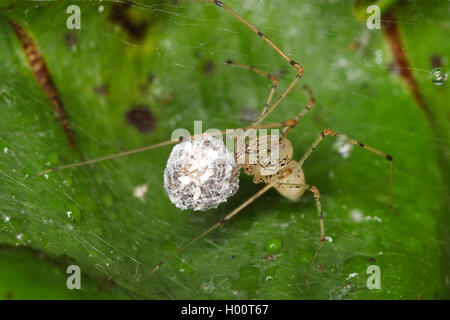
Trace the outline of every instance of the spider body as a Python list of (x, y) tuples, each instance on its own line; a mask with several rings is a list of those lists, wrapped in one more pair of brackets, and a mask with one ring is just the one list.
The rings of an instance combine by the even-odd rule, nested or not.
[[(170, 154), (164, 173), (164, 187), (172, 203), (181, 210), (190, 209), (196, 211), (205, 211), (217, 207), (237, 192), (239, 185), (239, 173), (241, 168), (249, 175), (253, 175), (255, 184), (264, 183), (269, 184), (279, 177), (280, 172), (290, 169), (294, 171), (279, 182), (287, 185), (277, 184), (274, 187), (280, 194), (293, 201), (298, 200), (304, 192), (304, 188), (294, 187), (290, 185), (306, 184), (302, 168), (297, 166), (297, 162), (292, 160), (293, 150), (291, 143), (286, 137), (273, 134), (255, 137), (241, 146), (243, 147), (233, 153), (229, 151), (221, 140), (208, 135), (187, 139), (175, 146)], [(236, 139), (240, 139), (243, 135), (239, 135)]]
[[(305, 176), (302, 168), (298, 166), (296, 161), (292, 159), (293, 155), (293, 148), (291, 143), (285, 135), (276, 135), (276, 139), (269, 135), (263, 135), (257, 139), (254, 143), (250, 142), (246, 144), (245, 149), (246, 158), (252, 158), (252, 153), (257, 153), (258, 164), (243, 164), (242, 167), (245, 173), (252, 176), (254, 184), (264, 183), (268, 184), (278, 177), (281, 171), (292, 169), (292, 173), (279, 181), (274, 187), (281, 195), (293, 201), (297, 201), (303, 194), (305, 190), (304, 188), (295, 187), (294, 185), (305, 184)], [(272, 146), (268, 141), (276, 140), (277, 148), (277, 154), (273, 157), (273, 150)], [(237, 158), (242, 157), (242, 151), (237, 153)], [(259, 156), (262, 154), (266, 155), (263, 157)]]

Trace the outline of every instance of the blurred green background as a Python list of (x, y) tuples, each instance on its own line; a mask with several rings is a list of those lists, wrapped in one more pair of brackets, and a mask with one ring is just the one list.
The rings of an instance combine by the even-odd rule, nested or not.
[[(72, 1), (43, 2), (0, 0), (0, 272), (0, 299), (406, 299), (449, 299), (449, 275), (449, 82), (437, 86), (429, 76), (434, 68), (449, 69), (449, 1), (381, 1), (383, 30), (366, 28), (368, 1), (280, 0), (226, 0), (226, 4), (247, 19), (304, 67), (305, 73), (298, 86), (266, 121), (282, 121), (293, 117), (309, 101), (301, 86), (307, 83), (315, 93), (317, 103), (290, 135), (297, 160), (323, 128), (329, 127), (394, 156), (394, 213), (388, 209), (388, 162), (359, 148), (345, 154), (331, 138), (321, 144), (304, 165), (307, 182), (321, 190), (327, 241), (311, 273), (309, 293), (305, 288), (304, 277), (320, 238), (315, 203), (308, 193), (296, 204), (270, 191), (224, 226), (224, 230), (214, 232), (149, 277), (152, 266), (194, 237), (261, 188), (242, 173), (240, 192), (225, 204), (206, 213), (178, 211), (165, 196), (162, 175), (171, 147), (38, 177), (33, 176), (37, 171), (167, 140), (176, 127), (193, 131), (193, 120), (203, 120), (203, 128), (234, 128), (247, 125), (262, 108), (271, 82), (250, 72), (225, 65), (227, 58), (249, 64), (280, 76), (280, 91), (296, 76), (294, 70), (262, 40), (227, 13), (213, 4), (177, 1), (76, 1), (81, 13), (81, 30), (67, 30), (66, 21), (71, 15), (65, 11)], [(77, 151), (73, 150), (53, 110), (52, 103), (37, 80), (11, 23), (20, 24), (43, 56), (72, 128)], [(81, 266), (82, 290), (66, 289), (66, 267), (72, 264)], [(381, 289), (368, 290), (366, 269), (373, 264), (381, 269)], [(136, 186), (148, 188), (142, 197), (135, 196)]]

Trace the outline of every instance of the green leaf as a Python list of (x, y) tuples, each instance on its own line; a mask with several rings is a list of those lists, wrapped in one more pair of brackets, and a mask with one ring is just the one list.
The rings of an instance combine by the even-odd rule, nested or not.
[[(338, 153), (332, 137), (321, 143), (304, 165), (307, 182), (320, 188), (327, 240), (310, 275), (310, 292), (306, 291), (304, 278), (320, 239), (318, 219), (313, 198), (307, 192), (297, 204), (281, 197), (276, 191), (269, 191), (230, 221), (163, 266), (150, 277), (149, 272), (161, 260), (205, 230), (261, 188), (242, 172), (240, 192), (225, 204), (206, 213), (182, 212), (173, 206), (164, 192), (162, 175), (171, 147), (166, 147), (126, 157), (36, 177), (35, 173), (55, 166), (68, 164), (167, 140), (176, 128), (194, 129), (194, 120), (202, 120), (203, 129), (240, 127), (250, 124), (242, 118), (261, 110), (270, 88), (270, 81), (245, 70), (226, 66), (227, 59), (246, 63), (281, 76), (279, 92), (295, 77), (295, 70), (256, 35), (222, 9), (207, 3), (144, 1), (127, 8), (119, 4), (80, 2), (81, 30), (67, 30), (66, 23), (68, 2), (19, 4), (5, 0), (0, 6), (0, 76), (0, 152), (0, 243), (30, 247), (54, 257), (67, 256), (87, 274), (111, 278), (116, 284), (143, 298), (247, 299), (423, 299), (449, 298), (448, 193), (449, 134), (448, 113), (449, 83), (436, 87), (429, 78), (431, 56), (441, 56), (444, 69), (448, 70), (449, 43), (445, 39), (448, 4), (437, 7), (427, 1), (397, 4), (395, 8), (408, 59), (431, 116), (426, 118), (404, 81), (389, 66), (393, 58), (382, 30), (369, 30), (354, 14), (352, 3), (321, 1), (229, 1), (225, 3), (248, 20), (303, 66), (305, 73), (296, 89), (278, 107), (266, 122), (284, 121), (295, 116), (309, 101), (300, 84), (308, 84), (316, 95), (317, 104), (289, 135), (297, 160), (323, 129), (329, 127), (394, 156), (394, 212), (388, 209), (388, 161), (356, 146), (345, 159)], [(52, 103), (35, 77), (10, 22), (18, 23), (31, 37), (44, 58), (71, 126), (77, 151), (73, 149), (53, 110)], [(130, 125), (129, 110), (148, 108), (156, 120), (150, 127)], [(381, 289), (367, 289), (369, 265), (379, 265), (381, 272)], [(134, 189), (145, 184), (148, 190), (142, 198), (134, 197)]]
[(81, 287), (80, 290), (68, 290), (66, 285), (67, 277), (66, 270), (68, 262), (62, 263), (43, 254), (28, 249), (5, 247), (1, 246), (0, 251), (0, 298), (3, 299), (110, 299), (126, 299), (130, 297), (128, 293), (125, 292), (106, 279), (97, 278), (81, 273), (82, 279), (80, 283)]

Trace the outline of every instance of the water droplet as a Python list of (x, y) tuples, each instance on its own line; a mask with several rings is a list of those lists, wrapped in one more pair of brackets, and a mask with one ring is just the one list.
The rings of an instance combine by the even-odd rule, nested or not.
[(72, 185), (72, 180), (71, 178), (67, 178), (63, 180), (63, 184), (69, 187)]
[(349, 275), (346, 280), (348, 280), (352, 278), (356, 277), (360, 274), (357, 272), (353, 273), (349, 274)]
[(274, 280), (275, 278), (275, 274), (279, 267), (278, 266), (274, 266), (274, 267), (268, 269), (264, 274), (263, 279), (266, 281)]
[(66, 213), (67, 217), (72, 221), (78, 221), (81, 219), (82, 215), (82, 214), (79, 208), (75, 205), (71, 205)]
[(144, 200), (144, 197), (148, 190), (148, 187), (145, 183), (144, 185), (140, 185), (135, 187), (133, 191), (133, 194), (134, 196), (142, 201)]
[(27, 239), (23, 233), (18, 233), (16, 236), (17, 241), (16, 246), (24, 245)]
[(356, 223), (361, 223), (363, 221), (364, 217), (363, 213), (359, 210), (357, 209), (353, 209), (355, 210), (350, 211), (350, 216), (352, 220)]
[(430, 77), (432, 81), (435, 85), (443, 85), (446, 80), (447, 80), (448, 76), (447, 72), (442, 68), (438, 67), (439, 68), (434, 68), (430, 73)]
[(276, 252), (280, 251), (280, 250), (282, 246), (282, 241), (278, 239), (270, 239), (272, 240), (268, 240), (265, 245), (265, 249), (270, 252)]
[(343, 135), (340, 135), (334, 145), (334, 147), (339, 153), (345, 159), (349, 157), (351, 152), (353, 148), (353, 144), (349, 141), (347, 136)]

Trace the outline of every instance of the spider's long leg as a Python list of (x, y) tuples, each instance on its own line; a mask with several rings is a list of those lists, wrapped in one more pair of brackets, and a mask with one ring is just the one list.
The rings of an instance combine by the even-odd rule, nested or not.
[[(98, 162), (112, 159), (130, 155), (165, 146), (178, 143), (181, 139), (177, 139), (173, 140), (169, 140), (143, 147), (109, 155), (76, 163), (61, 166), (52, 168), (36, 173), (36, 176), (38, 176), (60, 170), (65, 169), (73, 168), (90, 164)], [(295, 119), (292, 119), (282, 122), (258, 125), (253, 125), (241, 128), (242, 130), (257, 129), (283, 128), (295, 126), (297, 122)], [(220, 135), (226, 133), (230, 129), (225, 129), (227, 130), (218, 131), (211, 133), (204, 133), (204, 135)], [(203, 134), (190, 136), (193, 138), (203, 135)]]
[(258, 124), (262, 122), (280, 103), (287, 95), (291, 91), (295, 85), (303, 75), (304, 71), (302, 65), (292, 59), (277, 46), (268, 38), (265, 35), (237, 13), (227, 6), (221, 1), (217, 0), (185, 0), (183, 1), (196, 2), (207, 2), (215, 4), (215, 5), (224, 9), (245, 25), (255, 33), (267, 43), (271, 47), (298, 72), (295, 78), (287, 88), (282, 93), (272, 106), (268, 107), (266, 112), (257, 120), (256, 120), (254, 124)]
[(36, 176), (38, 176), (56, 171), (64, 169), (72, 168), (86, 165), (98, 162), (112, 159), (133, 154), (138, 153), (149, 150), (168, 145), (177, 143), (181, 140), (169, 140), (163, 142), (143, 147), (114, 154), (111, 154), (106, 156), (75, 163), (61, 166), (52, 168), (36, 173)]
[(266, 113), (274, 95), (274, 93), (277, 87), (279, 82), (278, 77), (274, 75), (253, 67), (253, 66), (245, 64), (239, 62), (235, 62), (231, 60), (227, 60), (226, 62), (227, 64), (236, 66), (245, 69), (252, 71), (260, 75), (265, 78), (269, 79), (272, 83), (271, 89), (269, 93), (268, 97), (262, 111), (261, 116), (265, 114)]
[[(295, 120), (299, 121), (308, 111), (314, 107), (316, 101), (312, 91), (307, 85), (303, 85), (304, 89), (308, 92), (310, 99), (306, 107), (299, 112), (295, 118)], [(283, 129), (282, 135), (285, 136), (291, 131), (293, 127), (285, 127), (287, 128)]]
[(267, 43), (285, 60), (293, 67), (302, 75), (303, 73), (303, 69), (301, 65), (292, 59), (285, 53), (260, 31), (251, 24), (246, 20), (226, 5), (221, 1), (217, 0), (184, 0), (182, 1), (195, 2), (207, 2), (215, 4), (215, 5), (224, 9), (245, 25), (260, 37)]
[(299, 81), (301, 77), (301, 73), (298, 73), (294, 79), (290, 84), (281, 94), (270, 107), (268, 107), (266, 112), (259, 117), (254, 123), (254, 124), (258, 124), (262, 122), (281, 102), (295, 86), (298, 81)]
[[(390, 171), (389, 182), (390, 186), (389, 188), (390, 192), (389, 199), (389, 208), (392, 208), (392, 189), (393, 167), (393, 157), (379, 150), (364, 144), (354, 139), (348, 138), (348, 141), (354, 145), (358, 146), (382, 157), (389, 161), (390, 165)], [(314, 141), (297, 164), (297, 167), (302, 167), (305, 160), (309, 157), (312, 152), (317, 146), (326, 136), (338, 137), (342, 134), (336, 132), (335, 130), (329, 129), (324, 129), (320, 135)]]
[(312, 268), (316, 260), (325, 241), (325, 231), (323, 219), (322, 208), (320, 200), (320, 193), (318, 189), (314, 186), (303, 184), (297, 183), (293, 184), (289, 183), (281, 183), (277, 186), (283, 185), (290, 186), (298, 188), (303, 188), (310, 191), (313, 195), (315, 200), (319, 220), (320, 232), (320, 243), (310, 264), (305, 277), (305, 281), (307, 290), (309, 290), (309, 276)]
[[(274, 74), (270, 74), (262, 70), (253, 67), (253, 66), (230, 60), (227, 60), (226, 63), (232, 65), (255, 72), (263, 77), (268, 79), (272, 81), (271, 89), (269, 95), (267, 99), (260, 117), (255, 123), (260, 123), (268, 114), (273, 111), (274, 108), (273, 105), (268, 113), (268, 109), (273, 98), (276, 89), (278, 85), (279, 80)], [(315, 98), (311, 89), (306, 85), (304, 85), (304, 88), (307, 92), (310, 98), (308, 105), (303, 109), (299, 112), (295, 118), (297, 121), (307, 113), (315, 104)], [(282, 134), (286, 136), (293, 127), (286, 127)], [(289, 91), (292, 89), (293, 85), (289, 87)], [(283, 98), (288, 94), (284, 93)]]
[(270, 189), (282, 179), (292, 173), (291, 169), (284, 171), (279, 177), (273, 181), (265, 186), (239, 206), (235, 209), (225, 216), (215, 224), (208, 229), (180, 248), (178, 249), (172, 254), (162, 261), (156, 265), (149, 275), (150, 276), (156, 271), (164, 264), (179, 254), (192, 245), (196, 242), (204, 237), (212, 231), (222, 226), (225, 222), (229, 220), (236, 215), (262, 195)]

